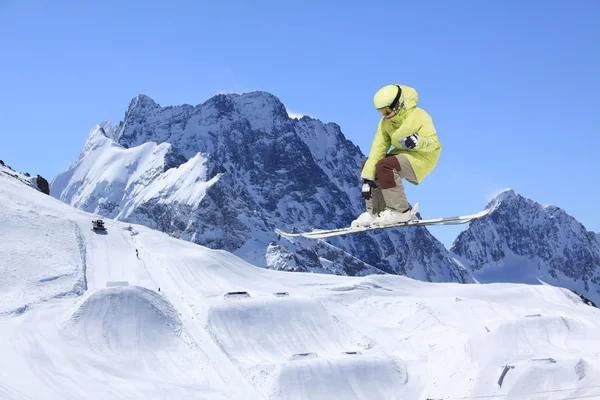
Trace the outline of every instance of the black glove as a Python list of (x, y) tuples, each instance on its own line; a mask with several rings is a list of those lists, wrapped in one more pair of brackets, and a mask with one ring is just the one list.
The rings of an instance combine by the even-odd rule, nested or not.
[(366, 200), (367, 200), (371, 199), (372, 195), (372, 189), (374, 189), (377, 187), (374, 181), (367, 179), (363, 179), (362, 182), (362, 197)]
[(413, 133), (413, 134), (406, 137), (400, 140), (400, 145), (405, 149), (409, 149), (407, 150), (413, 149), (419, 145), (419, 138), (417, 133)]

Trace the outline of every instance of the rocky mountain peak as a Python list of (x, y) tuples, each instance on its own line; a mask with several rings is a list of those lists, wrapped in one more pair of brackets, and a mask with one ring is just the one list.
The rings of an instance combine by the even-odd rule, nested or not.
[(550, 205), (544, 205), (520, 195), (511, 189), (501, 193), (487, 205), (493, 209), (487, 216), (471, 223), (468, 229), (460, 233), (450, 250), (461, 257), (470, 267), (476, 278), (482, 281), (503, 281), (533, 283), (545, 282), (571, 288), (581, 293), (588, 293), (594, 301), (599, 300), (600, 280), (600, 246), (594, 233), (589, 231), (574, 218), (558, 207)]
[(131, 101), (127, 113), (131, 113), (142, 109), (153, 108), (157, 108), (161, 106), (155, 102), (151, 97), (143, 94), (137, 94)]

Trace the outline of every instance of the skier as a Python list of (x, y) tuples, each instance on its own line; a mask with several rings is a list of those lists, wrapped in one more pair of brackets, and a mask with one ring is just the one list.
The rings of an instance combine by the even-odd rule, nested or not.
[[(362, 195), (365, 200), (367, 211), (352, 222), (351, 227), (379, 226), (410, 221), (415, 218), (415, 211), (410, 210), (402, 182), (402, 178), (417, 186), (436, 166), (441, 150), (436, 131), (430, 116), (426, 111), (417, 107), (418, 95), (415, 89), (404, 85), (390, 84), (379, 89), (374, 96), (374, 107), (382, 114), (368, 158), (363, 164), (361, 175), (362, 181)], [(394, 148), (388, 153), (390, 146)]]

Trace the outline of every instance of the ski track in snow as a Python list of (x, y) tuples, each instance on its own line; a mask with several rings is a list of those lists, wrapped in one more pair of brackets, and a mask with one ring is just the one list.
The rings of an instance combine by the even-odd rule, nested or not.
[[(468, 396), (501, 396), (540, 392), (545, 394), (515, 398), (562, 399), (566, 397), (600, 395), (600, 310), (584, 305), (561, 289), (546, 285), (491, 284), (487, 285), (432, 284), (392, 275), (353, 277), (272, 271), (251, 266), (231, 253), (207, 249), (143, 227), (106, 220), (106, 234), (91, 230), (92, 215), (72, 208), (4, 176), (0, 176), (0, 235), (5, 239), (0, 246), (0, 288), (3, 294), (0, 305), (0, 398), (19, 399), (106, 398), (116, 399), (179, 398), (210, 399), (443, 399)], [(224, 296), (229, 292), (247, 292), (248, 296)]]

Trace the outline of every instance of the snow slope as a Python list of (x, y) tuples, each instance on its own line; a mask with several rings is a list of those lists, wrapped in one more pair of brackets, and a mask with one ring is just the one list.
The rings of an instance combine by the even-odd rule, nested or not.
[(91, 228), (92, 215), (43, 194), (13, 178), (0, 173), (0, 286), (3, 295), (0, 299), (0, 398), (23, 399), (103, 398), (120, 399), (150, 398), (239, 399), (442, 399), (470, 396), (558, 399), (600, 395), (600, 310), (586, 305), (567, 290), (546, 285), (427, 283), (395, 275), (354, 277), (274, 271), (258, 268), (225, 251), (208, 249), (141, 226), (106, 220), (107, 233), (96, 233)]

